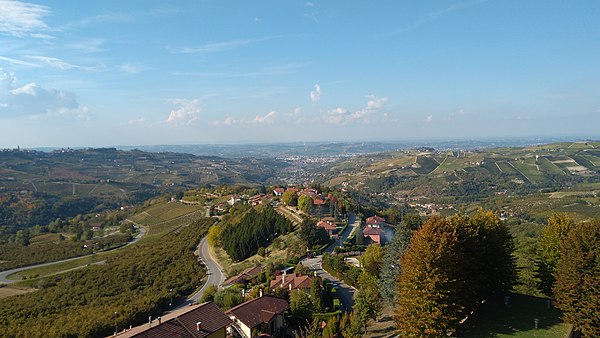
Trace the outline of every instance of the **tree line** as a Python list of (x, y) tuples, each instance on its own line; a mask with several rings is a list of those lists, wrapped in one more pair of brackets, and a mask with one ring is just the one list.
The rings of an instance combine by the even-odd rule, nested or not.
[(286, 234), (293, 230), (293, 224), (283, 216), (279, 214), (270, 206), (266, 206), (262, 210), (258, 211), (254, 208), (250, 208), (238, 223), (229, 223), (224, 225), (220, 237), (220, 241), (224, 249), (234, 261), (239, 261), (247, 258), (257, 253), (259, 247), (266, 247), (272, 240), (280, 235)]

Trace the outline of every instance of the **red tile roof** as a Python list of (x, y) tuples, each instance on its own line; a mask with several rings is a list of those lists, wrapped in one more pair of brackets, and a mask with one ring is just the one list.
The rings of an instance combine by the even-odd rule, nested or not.
[(322, 220), (316, 223), (317, 226), (322, 227), (326, 230), (336, 230), (337, 227), (336, 227), (335, 223), (328, 221)]
[[(183, 308), (172, 312), (162, 317), (161, 325), (155, 318), (151, 326), (147, 323), (134, 328), (129, 331), (118, 335), (118, 337), (155, 338), (168, 338), (172, 337), (191, 338), (202, 338), (207, 336), (230, 325), (232, 323), (231, 319), (220, 310), (215, 303), (209, 302), (198, 305)], [(197, 322), (201, 322), (201, 329), (199, 332), (196, 328)]]
[(237, 275), (231, 277), (224, 282), (223, 285), (237, 284), (244, 283), (262, 272), (262, 268), (259, 266), (255, 266), (244, 270)]
[(377, 224), (384, 223), (386, 220), (383, 218), (379, 216), (373, 216), (366, 219), (366, 221), (367, 224)]
[(296, 274), (285, 275), (285, 280), (283, 274), (274, 277), (276, 278), (270, 282), (270, 288), (273, 289), (279, 287), (285, 289), (289, 289), (291, 284), (292, 289), (311, 289), (312, 277), (298, 273), (294, 273)]
[(226, 311), (225, 313), (233, 316), (250, 328), (253, 328), (263, 323), (268, 323), (275, 315), (280, 314), (289, 309), (289, 305), (287, 301), (281, 298), (269, 295), (264, 295), (266, 296), (256, 298), (245, 302), (234, 307)]

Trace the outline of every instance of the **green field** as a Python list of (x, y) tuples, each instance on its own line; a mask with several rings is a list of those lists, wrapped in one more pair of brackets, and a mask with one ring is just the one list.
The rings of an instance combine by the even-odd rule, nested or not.
[[(552, 306), (548, 307), (548, 299), (510, 293), (509, 305), (505, 307), (503, 296), (499, 295), (491, 298), (474, 314), (464, 323), (455, 336), (463, 338), (478, 338), (493, 337), (497, 338), (512, 337), (564, 338), (568, 330), (568, 325), (562, 322), (560, 311)], [(534, 319), (538, 319), (538, 329), (534, 329)]]
[(143, 210), (143, 211), (129, 218), (134, 222), (148, 226), (157, 225), (171, 220), (175, 218), (184, 216), (191, 213), (204, 210), (204, 206), (196, 205), (187, 205), (176, 202), (161, 202)]

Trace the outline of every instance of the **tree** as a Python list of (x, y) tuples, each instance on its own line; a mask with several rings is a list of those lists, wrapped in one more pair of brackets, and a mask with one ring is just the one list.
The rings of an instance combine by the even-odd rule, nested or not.
[(556, 281), (553, 289), (556, 301), (556, 306), (563, 311), (566, 322), (571, 323), (586, 336), (593, 337), (600, 337), (600, 286), (600, 220), (582, 223), (571, 231), (560, 246), (560, 257), (554, 274)]
[(374, 243), (368, 246), (363, 254), (359, 257), (359, 261), (361, 264), (364, 270), (374, 276), (379, 276), (380, 270), (383, 260), (384, 249), (378, 244)]
[(321, 282), (319, 278), (314, 277), (312, 280), (311, 285), (311, 299), (313, 306), (314, 312), (323, 312), (325, 308), (324, 301), (323, 288), (322, 290)]
[(384, 249), (384, 254), (380, 276), (380, 292), (382, 297), (387, 303), (391, 305), (396, 303), (398, 273), (400, 273), (400, 259), (408, 246), (413, 232), (402, 227), (398, 227), (393, 240)]
[(378, 317), (382, 310), (383, 304), (378, 288), (378, 281), (375, 276), (364, 271), (359, 277), (359, 289), (354, 299), (355, 303), (353, 309), (354, 316), (362, 325), (366, 331), (368, 320), (374, 320)]
[(218, 291), (218, 287), (215, 285), (209, 285), (205, 290), (203, 295), (200, 301), (200, 303), (212, 301), (214, 301), (214, 297), (215, 295)]
[(355, 234), (355, 244), (358, 245), (363, 245), (364, 241), (364, 234), (362, 228), (359, 226)]
[(296, 193), (296, 192), (287, 190), (283, 193), (281, 198), (285, 205), (292, 206), (297, 206), (298, 204), (298, 197)]
[(453, 226), (447, 220), (437, 217), (432, 217), (412, 238), (409, 246), (401, 260), (401, 272), (398, 283), (397, 307), (395, 313), (395, 319), (401, 335), (406, 336), (440, 337), (452, 332), (454, 327), (460, 319), (460, 314), (463, 309), (462, 303), (458, 298), (457, 292), (465, 286), (464, 280), (461, 275), (460, 267), (464, 262), (464, 258), (461, 254), (459, 237)]
[(415, 213), (410, 213), (405, 215), (401, 223), (401, 225), (410, 230), (418, 230), (422, 225), (423, 224), (421, 219), (419, 215)]
[(245, 299), (242, 295), (243, 286), (235, 285), (221, 290), (219, 290), (214, 296), (214, 301), (222, 310), (226, 310), (237, 305), (242, 303)]
[(479, 306), (481, 302), (496, 291), (510, 289), (515, 280), (514, 244), (506, 226), (493, 213), (480, 210), (474, 217), (457, 216), (447, 219), (432, 217), (413, 236), (408, 247), (401, 260), (401, 272), (398, 283), (396, 318), (401, 335), (438, 336), (451, 334), (456, 329), (459, 320)]
[(301, 240), (302, 240), (306, 243), (307, 247), (312, 248), (312, 247), (326, 244), (329, 240), (329, 236), (324, 228), (315, 226), (317, 225), (313, 221), (309, 219), (305, 219), (300, 226), (300, 230), (298, 234)]
[(547, 224), (543, 229), (538, 239), (536, 248), (537, 258), (536, 264), (537, 266), (537, 276), (539, 279), (538, 288), (548, 296), (552, 296), (552, 287), (555, 281), (554, 276), (560, 255), (560, 250), (561, 244), (575, 225), (573, 219), (564, 213), (554, 213), (548, 220)]
[(212, 246), (214, 247), (220, 245), (220, 238), (223, 231), (223, 227), (216, 225), (212, 225), (214, 226), (211, 226), (208, 232), (207, 239), (208, 243)]
[(307, 213), (310, 213), (312, 209), (313, 202), (310, 196), (306, 195), (303, 195), (298, 198), (298, 208), (303, 211)]
[(290, 311), (293, 318), (296, 323), (301, 325), (309, 322), (312, 320), (313, 310), (313, 305), (310, 298), (304, 291), (296, 289), (291, 292), (290, 297)]

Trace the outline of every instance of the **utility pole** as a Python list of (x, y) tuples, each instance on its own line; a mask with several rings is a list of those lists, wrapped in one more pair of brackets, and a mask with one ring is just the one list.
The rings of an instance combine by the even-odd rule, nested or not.
[(172, 297), (173, 299), (172, 289), (169, 289), (170, 295), (170, 297), (169, 310), (173, 309), (172, 308)]
[(117, 313), (115, 310), (114, 315), (115, 330), (114, 335), (116, 336), (118, 331), (117, 324)]

